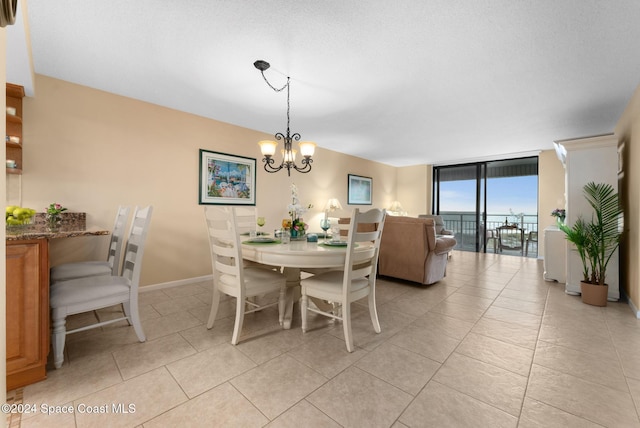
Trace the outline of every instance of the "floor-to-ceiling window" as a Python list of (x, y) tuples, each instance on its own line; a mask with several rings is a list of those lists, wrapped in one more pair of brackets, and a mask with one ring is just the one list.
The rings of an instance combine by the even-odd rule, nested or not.
[[(442, 215), (448, 229), (454, 232), (457, 240), (457, 249), (469, 251), (498, 251), (505, 254), (526, 254), (531, 257), (537, 257), (538, 205), (538, 157), (481, 162), (459, 165), (434, 166), (434, 179), (433, 200), (434, 213)], [(498, 228), (506, 224), (519, 226), (517, 232), (522, 238), (524, 249), (510, 250), (496, 247), (499, 242), (497, 238)]]

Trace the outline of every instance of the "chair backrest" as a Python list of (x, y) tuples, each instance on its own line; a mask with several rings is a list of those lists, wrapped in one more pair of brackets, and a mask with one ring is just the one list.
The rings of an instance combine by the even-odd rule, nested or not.
[(244, 234), (248, 233), (253, 230), (257, 230), (257, 211), (256, 207), (252, 206), (241, 206), (237, 207), (234, 207), (235, 212), (236, 230), (237, 234)]
[(145, 244), (152, 214), (153, 209), (152, 205), (141, 209), (137, 207), (135, 208), (132, 222), (127, 240), (123, 262), (122, 271), (122, 276), (126, 278), (130, 281), (132, 296), (137, 294), (141, 270), (141, 267)]
[[(340, 236), (343, 237), (349, 236), (348, 235), (350, 227), (351, 219), (350, 217), (342, 217), (337, 219), (337, 224), (340, 229)], [(358, 231), (364, 232), (376, 230), (376, 226), (372, 224), (362, 223), (358, 226)], [(334, 223), (331, 224), (334, 225)]]
[[(356, 207), (352, 214), (347, 239), (347, 252), (344, 271), (343, 286), (343, 293), (348, 293), (351, 281), (358, 278), (369, 277), (370, 283), (374, 281), (377, 273), (377, 268), (379, 253), (380, 243), (386, 217), (386, 210), (374, 209), (365, 212), (361, 212)], [(359, 245), (366, 245), (368, 249), (356, 251)]]
[(204, 208), (209, 238), (212, 266), (215, 286), (227, 294), (232, 293), (238, 297), (242, 289), (242, 284), (244, 284), (244, 279), (242, 253), (236, 219), (236, 207), (205, 206)]
[(119, 206), (116, 214), (115, 221), (110, 240), (107, 260), (112, 271), (112, 275), (116, 276), (120, 274), (120, 268), (121, 256), (126, 228), (130, 211), (130, 206)]
[(433, 219), (435, 223), (435, 227), (437, 235), (438, 233), (439, 235), (441, 231), (445, 229), (445, 224), (442, 215), (436, 215), (420, 214), (417, 218), (422, 218)]

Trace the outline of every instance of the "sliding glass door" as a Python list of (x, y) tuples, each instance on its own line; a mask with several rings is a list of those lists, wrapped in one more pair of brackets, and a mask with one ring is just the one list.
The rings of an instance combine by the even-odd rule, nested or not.
[[(442, 215), (448, 230), (454, 231), (457, 241), (457, 249), (468, 251), (497, 251), (496, 228), (505, 223), (518, 224), (526, 238), (537, 234), (537, 185), (538, 163), (537, 157), (474, 163), (470, 164), (439, 166), (434, 167), (433, 186), (433, 201), (434, 213)], [(537, 256), (537, 236), (529, 255)]]
[(457, 242), (456, 248), (469, 251), (479, 251), (483, 243), (479, 232), (486, 202), (484, 197), (486, 193), (483, 185), (484, 179), (485, 165), (480, 163), (474, 164), (434, 167), (434, 210), (436, 214), (442, 215), (448, 229), (454, 232)]

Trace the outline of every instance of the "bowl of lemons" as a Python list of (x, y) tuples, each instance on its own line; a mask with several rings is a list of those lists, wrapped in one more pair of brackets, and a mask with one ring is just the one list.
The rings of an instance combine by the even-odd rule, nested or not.
[(33, 218), (36, 212), (34, 209), (12, 205), (6, 207), (6, 226), (10, 228), (18, 228), (32, 223)]

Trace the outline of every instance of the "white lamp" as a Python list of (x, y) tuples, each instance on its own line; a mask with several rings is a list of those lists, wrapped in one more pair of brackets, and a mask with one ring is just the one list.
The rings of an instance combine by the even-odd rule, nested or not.
[(343, 209), (340, 202), (337, 198), (331, 198), (326, 203), (324, 208), (325, 216), (324, 215), (325, 221), (328, 217), (328, 213)]
[(397, 201), (393, 201), (389, 209), (389, 213), (393, 215), (400, 216), (405, 216), (408, 214), (407, 213), (402, 206), (400, 202), (396, 200)]

